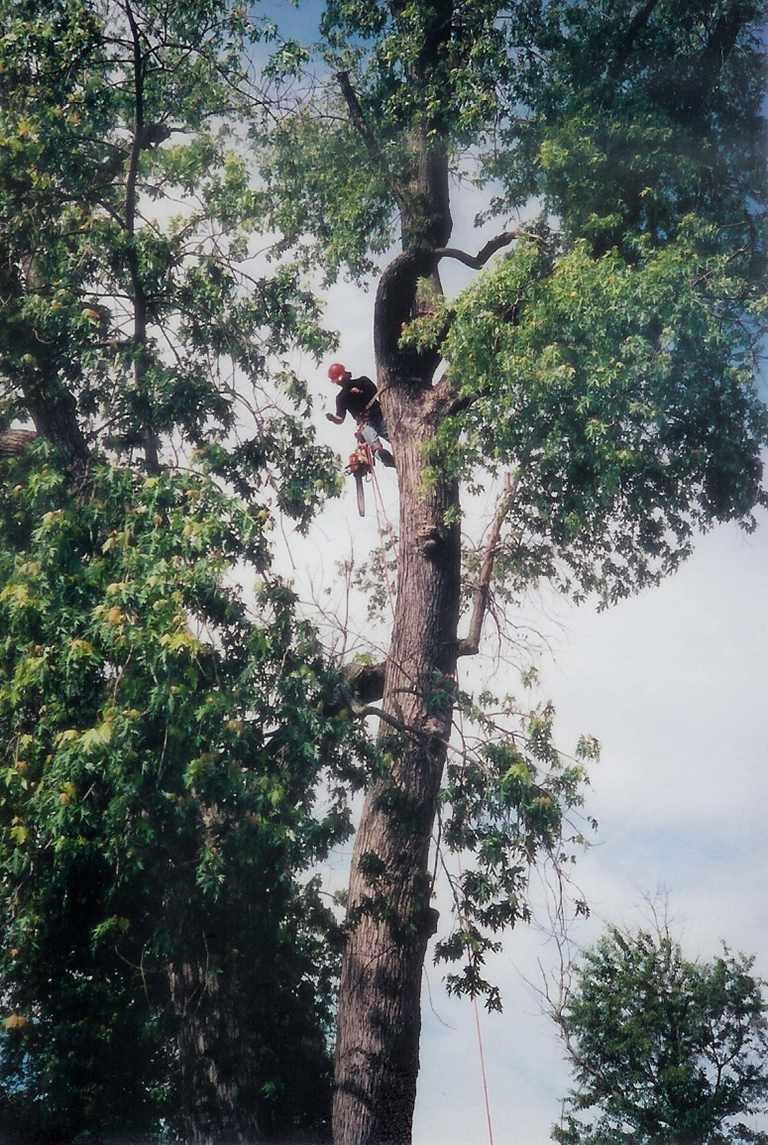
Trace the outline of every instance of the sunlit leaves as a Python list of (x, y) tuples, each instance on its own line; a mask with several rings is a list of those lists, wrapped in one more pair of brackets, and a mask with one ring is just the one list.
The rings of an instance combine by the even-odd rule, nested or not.
[(450, 962), (466, 960), (462, 970), (447, 975), (448, 989), (455, 994), (484, 995), (488, 1009), (501, 1009), (500, 993), (481, 973), (486, 953), (498, 949), (497, 934), (531, 918), (529, 879), (534, 864), (542, 868), (550, 861), (562, 872), (587, 839), (575, 821), (588, 779), (581, 759), (599, 755), (595, 739), (583, 738), (573, 759), (562, 756), (554, 744), (554, 710), (550, 702), (525, 710), (510, 699), (501, 705), (490, 696), (481, 696), (479, 706), (460, 696), (460, 708), (479, 725), (477, 743), (466, 734), (464, 752), (447, 764), (447, 781), (441, 795), (442, 842), (449, 850), (463, 855), (466, 867), (453, 883), (455, 906), (454, 932), (436, 946), (436, 960)]
[(612, 598), (674, 566), (686, 552), (692, 530), (720, 519), (738, 519), (751, 526), (751, 508), (762, 501), (760, 452), (768, 432), (765, 411), (754, 390), (752, 355), (758, 330), (745, 316), (743, 303), (751, 294), (748, 248), (735, 257), (720, 248), (718, 231), (694, 219), (683, 219), (674, 242), (657, 252), (638, 238), (636, 259), (629, 263), (614, 251), (595, 260), (585, 242), (560, 252), (553, 237), (530, 240), (479, 280), (462, 301), (445, 350), (467, 403), (466, 412), (442, 426), (441, 464), (501, 464), (514, 467), (519, 488), (508, 521), (517, 547), (505, 571), (513, 581), (561, 567), (561, 583)]
[[(259, 427), (274, 422), (278, 436), (281, 404), (290, 409), (290, 398), (275, 400), (290, 351), (297, 347), (318, 357), (331, 341), (319, 322), (319, 307), (294, 266), (278, 266), (266, 274), (264, 260), (254, 259), (253, 232), (263, 229), (252, 169), (242, 151), (247, 119), (264, 98), (248, 65), (247, 45), (262, 34), (243, 10), (227, 3), (197, 4), (80, 5), (38, 5), (35, 11), (9, 4), (0, 53), (3, 99), (0, 117), (0, 232), (9, 257), (1, 274), (5, 302), (0, 341), (0, 376), (7, 408), (66, 400), (85, 436), (128, 458), (145, 452), (148, 430), (163, 444), (199, 446), (230, 434), (243, 392)], [(290, 450), (272, 451), (272, 463), (297, 475), (296, 450), (311, 459), (309, 486), (334, 484), (328, 458), (294, 433)], [(259, 481), (247, 467), (237, 473), (240, 490)], [(137, 196), (134, 201), (131, 176), (135, 159)], [(301, 499), (294, 495), (285, 502), (289, 512)]]

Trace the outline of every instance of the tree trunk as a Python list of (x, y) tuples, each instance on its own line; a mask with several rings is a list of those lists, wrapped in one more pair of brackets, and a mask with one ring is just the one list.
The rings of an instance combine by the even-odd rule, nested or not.
[(454, 482), (439, 480), (427, 490), (424, 481), (424, 443), (433, 435), (439, 413), (431, 385), (412, 378), (402, 381), (384, 369), (378, 372), (397, 466), (401, 508), (398, 586), (395, 620), (386, 673), (379, 745), (391, 760), (388, 771), (367, 794), (354, 848), (349, 897), (349, 929), (341, 976), (334, 1111), (335, 1145), (406, 1145), (410, 1142), (419, 1060), (421, 978), (428, 940), (435, 929), (436, 913), (430, 908), (431, 884), (429, 852), (452, 716), (451, 683), (455, 672), (460, 578), (460, 530), (457, 522), (458, 490)]
[(176, 1020), (176, 1040), (179, 1062), (181, 1111), (185, 1145), (250, 1145), (259, 1138), (255, 1121), (245, 1113), (249, 1106), (248, 1082), (249, 1064), (245, 1057), (236, 1007), (232, 1003), (232, 989), (228, 976), (210, 968), (204, 958), (175, 965), (169, 972), (171, 997)]
[[(452, 229), (447, 161), (438, 109), (434, 117), (415, 127), (410, 138), (410, 162), (406, 181), (393, 189), (400, 213), (403, 250), (383, 273), (377, 292), (374, 321), (377, 380), (396, 462), (400, 502), (400, 532), (396, 610), (386, 669), (379, 740), (385, 772), (367, 794), (354, 847), (348, 902), (348, 930), (340, 983), (333, 1126), (335, 1145), (410, 1145), (419, 1061), (421, 979), (428, 940), (436, 928), (436, 913), (431, 907), (430, 846), (452, 718), (460, 596), (459, 492), (457, 483), (438, 474), (434, 481), (425, 481), (425, 446), (433, 437), (444, 410), (444, 396), (432, 381), (441, 357), (437, 349), (421, 352), (401, 347), (401, 335), (417, 311), (422, 283), (430, 279), (438, 290), (438, 251), (446, 245)], [(451, 34), (453, 0), (435, 0), (421, 10), (424, 21), (420, 50), (408, 67), (415, 91), (422, 90)], [(382, 161), (368, 124), (360, 126), (373, 163)], [(354, 124), (362, 114), (350, 92), (344, 92)]]

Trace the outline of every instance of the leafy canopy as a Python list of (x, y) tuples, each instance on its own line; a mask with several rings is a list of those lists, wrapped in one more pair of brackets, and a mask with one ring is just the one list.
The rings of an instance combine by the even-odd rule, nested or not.
[(477, 484), (508, 468), (516, 477), (495, 578), (507, 595), (543, 576), (579, 597), (594, 592), (606, 603), (661, 577), (688, 554), (694, 531), (726, 519), (754, 527), (752, 509), (764, 504), (761, 455), (768, 437), (765, 407), (754, 388), (766, 331), (763, 292), (766, 269), (765, 75), (759, 31), (764, 3), (574, 3), (378, 4), (360, 1), (325, 5), (315, 85), (277, 125), (263, 124), (256, 141), (266, 213), (282, 244), (330, 276), (369, 274), (400, 238), (407, 249), (433, 250), (437, 263), (474, 254), (434, 244), (430, 214), (447, 209), (439, 195), (427, 202), (421, 180), (426, 164), (446, 160), (452, 181), (443, 193), (465, 200), (485, 224), (497, 220), (507, 248), (454, 300), (427, 291), (425, 305), (404, 320), (401, 344), (441, 373), (441, 359), (457, 398), (454, 412), (442, 420), (432, 452), (435, 480), (457, 474)]
[[(150, 1131), (162, 1113), (173, 1118), (176, 1098), (169, 1052), (173, 1028), (166, 969), (205, 954), (210, 973), (227, 976), (246, 1025), (244, 1053), (252, 1060), (252, 1102), (264, 1124), (295, 1134), (321, 1123), (328, 1093), (327, 1031), (331, 1018), (334, 952), (326, 943), (336, 927), (313, 882), (295, 880), (350, 831), (343, 791), (358, 780), (354, 732), (345, 716), (330, 717), (341, 682), (327, 666), (311, 628), (295, 617), (293, 595), (276, 579), (264, 578), (251, 605), (226, 574), (235, 560), (254, 559), (263, 569), (269, 514), (253, 514), (204, 475), (141, 477), (113, 465), (95, 469), (87, 498), (74, 498), (70, 479), (42, 447), (6, 465), (0, 498), (0, 725), (5, 746), (0, 783), (0, 892), (4, 918), (0, 972), (6, 1021), (1, 1064), (5, 1078), (4, 1115), (22, 1134)], [(117, 1051), (127, 1037), (144, 1051), (127, 1056)], [(318, 788), (331, 784), (321, 812), (314, 807)]]

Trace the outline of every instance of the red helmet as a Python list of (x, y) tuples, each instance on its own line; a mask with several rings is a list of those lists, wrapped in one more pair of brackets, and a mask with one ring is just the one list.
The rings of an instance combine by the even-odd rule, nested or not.
[(331, 365), (328, 370), (328, 377), (335, 382), (341, 382), (348, 372), (343, 364), (336, 362)]

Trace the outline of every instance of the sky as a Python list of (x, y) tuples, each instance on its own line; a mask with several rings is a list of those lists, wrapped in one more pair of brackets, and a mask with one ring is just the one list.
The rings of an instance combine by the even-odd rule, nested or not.
[[(595, 734), (603, 747), (601, 761), (591, 767), (592, 781), (586, 808), (600, 823), (592, 848), (579, 859), (575, 877), (592, 911), (591, 919), (573, 927), (571, 937), (582, 945), (594, 942), (606, 922), (630, 928), (649, 923), (644, 896), (666, 894), (671, 928), (686, 956), (707, 961), (718, 955), (722, 939), (734, 949), (757, 955), (756, 971), (768, 977), (768, 847), (764, 823), (768, 799), (768, 520), (760, 533), (746, 539), (737, 529), (722, 526), (701, 540), (689, 562), (669, 581), (605, 613), (563, 608), (561, 642), (541, 663), (543, 685), (556, 707), (563, 743), (574, 742), (581, 730)], [(506, 1012), (481, 1019), (495, 1145), (520, 1145), (546, 1141), (570, 1077), (551, 1021), (543, 1015), (532, 983), (540, 984), (539, 960), (547, 968), (557, 966), (557, 951), (543, 929), (511, 934), (493, 968), (503, 986)], [(469, 1003), (450, 1007), (442, 997), (434, 970), (430, 975), (435, 1012), (427, 1007), (415, 1139), (418, 1145), (475, 1145), (488, 1139), (479, 1075), (478, 1053)]]
[[(528, 620), (546, 645), (538, 659), (541, 694), (556, 706), (557, 743), (571, 751), (581, 733), (594, 734), (601, 744), (601, 761), (589, 765), (591, 781), (584, 811), (599, 822), (590, 847), (579, 855), (573, 877), (590, 906), (590, 919), (576, 921), (569, 930), (574, 949), (594, 943), (607, 922), (631, 929), (649, 923), (648, 897), (667, 909), (672, 931), (687, 957), (707, 961), (719, 955), (723, 940), (734, 950), (757, 955), (756, 972), (768, 978), (768, 836), (765, 830), (768, 787), (768, 521), (766, 514), (757, 532), (748, 536), (735, 526), (720, 526), (699, 539), (693, 554), (672, 578), (604, 612), (545, 596), (530, 602)], [(558, 949), (549, 932), (545, 895), (536, 889), (538, 922), (518, 928), (504, 940), (504, 952), (488, 961), (489, 976), (502, 987), (504, 1013), (480, 1015), (494, 1145), (530, 1145), (547, 1140), (569, 1086), (569, 1071), (552, 1021), (543, 1014), (536, 987), (559, 965)], [(424, 977), (421, 1069), (414, 1132), (414, 1145), (480, 1145), (489, 1140), (474, 1012), (470, 1001), (448, 999), (439, 969), (428, 960)], [(309, 544), (317, 547), (309, 563), (315, 588), (352, 547), (359, 567), (379, 542), (376, 516), (358, 520), (351, 486)], [(499, 691), (520, 689), (514, 669), (495, 670), (490, 656), (479, 669)], [(344, 615), (339, 580), (325, 599), (329, 622)], [(344, 883), (344, 855), (326, 873), (329, 889)], [(378, 480), (392, 517), (393, 475), (385, 471)]]

